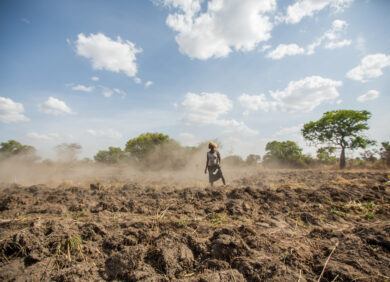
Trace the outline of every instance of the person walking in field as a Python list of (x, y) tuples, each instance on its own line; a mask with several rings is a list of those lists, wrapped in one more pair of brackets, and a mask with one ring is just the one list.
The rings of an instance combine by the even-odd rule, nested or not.
[(214, 142), (210, 142), (208, 148), (211, 149), (207, 153), (207, 158), (205, 170), (205, 174), (206, 174), (208, 169), (209, 175), (209, 182), (212, 187), (213, 183), (221, 178), (224, 185), (226, 185), (226, 183), (220, 166), (221, 160), (220, 154), (217, 150), (216, 148), (217, 146)]

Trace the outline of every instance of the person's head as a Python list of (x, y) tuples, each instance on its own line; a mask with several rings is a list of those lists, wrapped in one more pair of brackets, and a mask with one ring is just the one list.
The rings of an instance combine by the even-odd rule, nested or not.
[(216, 149), (217, 145), (213, 142), (210, 142), (208, 146), (209, 149), (212, 150)]

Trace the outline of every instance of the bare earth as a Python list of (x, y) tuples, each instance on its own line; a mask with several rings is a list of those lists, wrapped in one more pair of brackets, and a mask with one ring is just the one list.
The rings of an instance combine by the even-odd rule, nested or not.
[(0, 187), (0, 281), (97, 281), (101, 280), (150, 281), (168, 281), (172, 280), (195, 281), (317, 281), (323, 272), (322, 281), (390, 281), (390, 196), (389, 171), (355, 171), (279, 170), (255, 172), (252, 176), (239, 179), (229, 185), (210, 188), (173, 185), (136, 183), (103, 185), (98, 183), (76, 187), (64, 184), (57, 187), (41, 185), (26, 187), (5, 184)]

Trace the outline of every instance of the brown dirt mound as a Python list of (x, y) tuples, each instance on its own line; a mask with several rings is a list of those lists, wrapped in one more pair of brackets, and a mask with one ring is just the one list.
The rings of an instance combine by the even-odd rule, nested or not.
[[(228, 186), (208, 188), (137, 184), (114, 185), (92, 184), (87, 187), (50, 187), (43, 185), (25, 187), (14, 185), (0, 186), (0, 281), (7, 281), (102, 281), (175, 281), (316, 281), (324, 269), (322, 281), (390, 281), (390, 197), (389, 172), (320, 171), (312, 170), (260, 171), (253, 176), (240, 179)], [(335, 246), (326, 268), (325, 264)]]

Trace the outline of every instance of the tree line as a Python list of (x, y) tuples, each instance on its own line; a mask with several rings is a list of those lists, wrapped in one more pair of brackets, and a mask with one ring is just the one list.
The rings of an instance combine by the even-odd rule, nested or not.
[[(261, 161), (265, 167), (306, 167), (315, 164), (335, 164), (338, 160), (340, 168), (346, 168), (346, 150), (364, 149), (377, 143), (373, 140), (369, 140), (364, 134), (369, 128), (367, 123), (372, 114), (368, 111), (338, 110), (324, 113), (321, 119), (304, 124), (301, 132), (305, 140), (318, 147), (316, 158), (303, 154), (302, 149), (293, 141), (272, 141), (267, 143), (262, 161), (260, 156), (255, 154), (248, 155), (245, 160), (236, 155), (224, 157), (223, 163), (237, 166), (248, 165), (257, 165)], [(204, 150), (207, 146), (207, 141), (195, 147), (183, 147), (177, 141), (162, 133), (147, 133), (142, 134), (135, 138), (128, 140), (123, 150), (119, 147), (110, 147), (106, 150), (100, 150), (94, 157), (95, 162), (107, 164), (130, 163), (156, 169), (167, 168), (178, 169), (186, 165), (189, 159), (197, 153)], [(34, 147), (22, 144), (14, 140), (10, 140), (0, 144), (0, 160), (12, 157), (20, 158), (31, 161), (39, 160)], [(355, 161), (370, 162), (381, 160), (390, 168), (390, 142), (382, 142), (380, 149), (366, 150), (361, 154), (361, 158), (355, 158)], [(65, 143), (55, 147), (59, 158), (66, 162), (76, 161), (78, 153), (83, 149), (76, 143)], [(85, 159), (84, 162), (93, 162), (89, 159)], [(336, 156), (337, 149), (341, 155)]]

